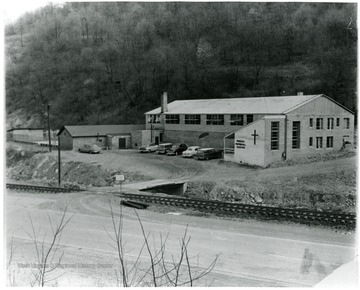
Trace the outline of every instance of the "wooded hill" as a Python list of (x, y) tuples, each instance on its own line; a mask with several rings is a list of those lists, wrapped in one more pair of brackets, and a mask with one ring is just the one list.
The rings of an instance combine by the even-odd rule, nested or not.
[(65, 124), (97, 124), (144, 123), (143, 113), (160, 105), (161, 91), (168, 91), (170, 101), (184, 99), (273, 96), (278, 95), (293, 95), (300, 91), (306, 94), (324, 93), (352, 110), (356, 110), (357, 52), (357, 4), (319, 3), (264, 3), (204, 2), (200, 3), (172, 2), (146, 3), (123, 2), (91, 3), (67, 3), (61, 6), (49, 5), (34, 12), (25, 14), (14, 23), (5, 27), (6, 61), (6, 109), (8, 114), (22, 108), (30, 118), (45, 116), (47, 103), (51, 106), (51, 124), (55, 129)]

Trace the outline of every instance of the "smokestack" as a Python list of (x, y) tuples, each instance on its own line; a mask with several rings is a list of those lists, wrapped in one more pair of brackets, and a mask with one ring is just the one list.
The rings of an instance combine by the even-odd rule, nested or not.
[(299, 96), (303, 96), (303, 92), (298, 92), (297, 95)]
[(161, 100), (161, 113), (164, 113), (168, 111), (168, 99), (167, 92), (163, 92)]

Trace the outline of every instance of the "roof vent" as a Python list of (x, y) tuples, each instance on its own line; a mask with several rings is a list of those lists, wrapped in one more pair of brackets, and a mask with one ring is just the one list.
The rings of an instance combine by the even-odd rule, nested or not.
[(297, 95), (299, 96), (303, 96), (303, 92), (298, 92)]

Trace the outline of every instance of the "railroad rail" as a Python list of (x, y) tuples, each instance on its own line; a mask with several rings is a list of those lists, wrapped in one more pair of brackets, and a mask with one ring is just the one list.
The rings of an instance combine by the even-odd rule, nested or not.
[(7, 183), (6, 186), (6, 188), (12, 189), (23, 190), (39, 192), (50, 192), (54, 193), (67, 192), (76, 192), (81, 191), (81, 189), (75, 188), (71, 188), (53, 187), (39, 186), (31, 185), (17, 184)]
[(199, 210), (221, 214), (242, 216), (259, 217), (263, 219), (288, 220), (301, 223), (310, 224), (319, 224), (335, 226), (344, 226), (353, 229), (356, 225), (356, 216), (352, 214), (348, 214), (329, 212), (324, 212), (299, 209), (294, 209), (274, 207), (236, 203), (230, 203), (217, 201), (213, 201), (176, 197), (164, 197), (147, 195), (129, 194), (124, 193), (122, 194), (115, 194), (126, 199), (158, 204), (177, 206), (185, 208), (194, 208)]

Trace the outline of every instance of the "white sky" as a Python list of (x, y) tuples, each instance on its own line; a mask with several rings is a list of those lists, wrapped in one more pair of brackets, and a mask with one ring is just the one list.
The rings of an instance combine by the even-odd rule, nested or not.
[(46, 5), (46, 4), (52, 2), (48, 0), (27, 0), (29, 1), (23, 0), (4, 0), (6, 1), (2, 1), (1, 8), (2, 6), (2, 14), (4, 17), (5, 23), (13, 22), (14, 21), (20, 16), (27, 12), (30, 12), (35, 10)]
[[(44, 0), (4, 0), (0, 1), (0, 5), (2, 14), (4, 16), (5, 24), (15, 21), (17, 18), (27, 12), (30, 12), (42, 7), (51, 2), (59, 3), (64, 2), (71, 2), (76, 0), (58, 1)], [(318, 0), (316, 2), (357, 2), (360, 0)], [(258, 0), (255, 2), (287, 2), (287, 0)], [(78, 0), (76, 1), (83, 2), (100, 2), (105, 0)], [(153, 2), (170, 1), (168, 0), (136, 0), (140, 2), (148, 1)], [(212, 2), (217, 0), (192, 0), (190, 1), (193, 2), (199, 1), (202, 2)], [(290, 2), (313, 2), (308, 0), (293, 0)], [(228, 1), (241, 2), (246, 2), (250, 0), (225, 0)], [(172, 0), (173, 1), (184, 1), (186, 2), (190, 0)], [(111, 2), (117, 0), (106, 0), (106, 2)], [(218, 0), (216, 1), (225, 1), (223, 0)], [(126, 0), (129, 1), (135, 1), (133, 0)], [(119, 1), (125, 1), (121, 0)]]

